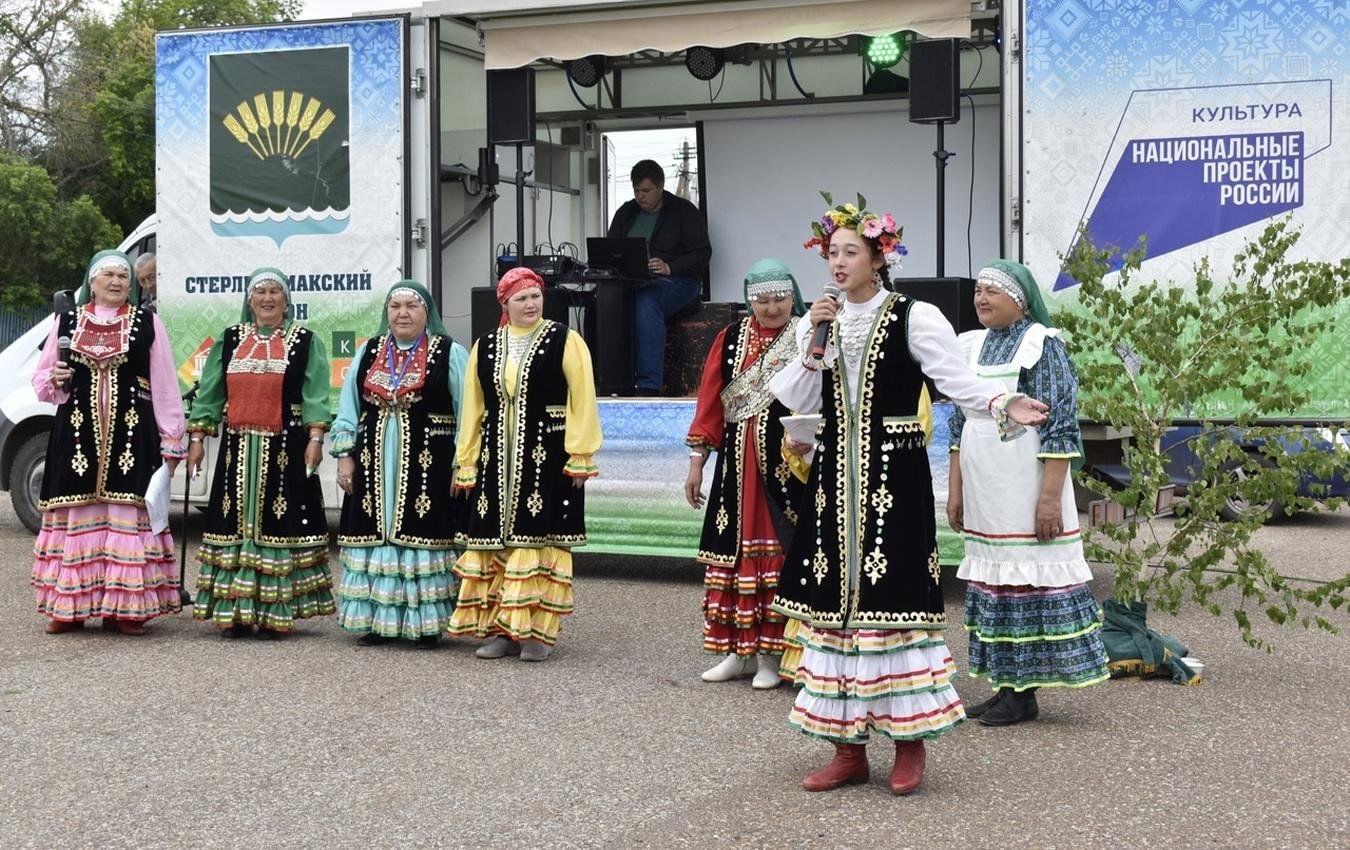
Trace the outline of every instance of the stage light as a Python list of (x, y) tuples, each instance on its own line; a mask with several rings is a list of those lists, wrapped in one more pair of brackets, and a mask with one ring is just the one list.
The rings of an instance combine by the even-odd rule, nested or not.
[(572, 60), (568, 63), (567, 72), (569, 79), (577, 85), (587, 88), (596, 86), (604, 76), (606, 71), (606, 60), (604, 56), (596, 54)]
[(899, 35), (894, 34), (873, 37), (865, 40), (865, 46), (864, 50), (867, 61), (875, 68), (888, 68), (897, 64), (904, 56), (906, 45), (905, 41)]
[(724, 66), (724, 53), (721, 49), (699, 46), (689, 48), (686, 52), (686, 68), (695, 78), (704, 81), (709, 81), (715, 78), (722, 70)]

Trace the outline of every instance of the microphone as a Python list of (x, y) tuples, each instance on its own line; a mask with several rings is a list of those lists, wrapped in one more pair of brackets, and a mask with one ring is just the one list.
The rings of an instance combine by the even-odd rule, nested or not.
[[(817, 324), (814, 331), (810, 353), (811, 357), (818, 362), (822, 360), (825, 353), (830, 323), (825, 320)], [(831, 281), (824, 286), (823, 295), (830, 298), (838, 304), (842, 294), (840, 289)]]
[(58, 339), (58, 361), (64, 363), (68, 366), (70, 362), (70, 354), (72, 342), (69, 336), (62, 335)]

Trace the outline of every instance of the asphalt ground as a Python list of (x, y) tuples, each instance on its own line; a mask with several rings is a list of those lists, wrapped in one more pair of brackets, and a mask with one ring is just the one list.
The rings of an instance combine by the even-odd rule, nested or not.
[[(1163, 680), (1115, 681), (1072, 693), (1042, 693), (1039, 721), (997, 730), (970, 722), (928, 747), (928, 776), (918, 795), (895, 799), (884, 790), (893, 750), (882, 741), (869, 746), (873, 782), (831, 793), (807, 794), (797, 784), (831, 752), (786, 726), (790, 689), (754, 693), (746, 680), (712, 686), (698, 676), (713, 660), (700, 652), (699, 572), (689, 564), (577, 555), (576, 614), (567, 618), (555, 656), (543, 664), (475, 659), (473, 641), (449, 641), (430, 653), (403, 646), (360, 648), (329, 619), (305, 621), (283, 642), (226, 641), (187, 613), (155, 620), (144, 638), (126, 638), (91, 628), (76, 634), (45, 636), (28, 587), (32, 539), (3, 500), (0, 523), (0, 847), (755, 847), (1314, 848), (1350, 846), (1350, 636), (1264, 627), (1274, 652), (1250, 650), (1230, 622), (1196, 611), (1152, 618), (1151, 626), (1181, 638), (1207, 665), (1203, 683), (1184, 688)], [(1321, 579), (1344, 573), (1350, 561), (1350, 511), (1286, 519), (1262, 531), (1259, 540), (1285, 575)], [(947, 616), (961, 622), (961, 582), (947, 576)], [(958, 668), (966, 666), (965, 637), (959, 626), (948, 633)], [(969, 702), (984, 698), (986, 687), (963, 676), (957, 686)], [(1109, 578), (1098, 571), (1094, 593), (1109, 595)], [(1350, 616), (1338, 611), (1331, 620), (1347, 630)]]

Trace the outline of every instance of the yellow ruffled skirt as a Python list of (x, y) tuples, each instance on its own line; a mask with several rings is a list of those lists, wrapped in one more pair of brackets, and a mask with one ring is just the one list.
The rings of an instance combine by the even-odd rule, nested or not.
[(461, 579), (458, 599), (447, 630), (451, 635), (485, 637), (503, 635), (515, 641), (536, 640), (551, 646), (556, 643), (563, 616), (573, 611), (571, 551), (567, 548), (543, 547), (467, 551), (456, 562), (453, 573)]

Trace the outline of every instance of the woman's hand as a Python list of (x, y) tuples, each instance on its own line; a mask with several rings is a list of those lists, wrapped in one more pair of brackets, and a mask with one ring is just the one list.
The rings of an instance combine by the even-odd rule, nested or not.
[(692, 508), (700, 509), (704, 506), (705, 498), (702, 493), (703, 467), (708, 455), (696, 457), (691, 452), (689, 470), (684, 487), (686, 499)]
[(205, 450), (204, 444), (203, 439), (189, 442), (186, 461), (189, 475), (200, 468), (204, 458)]
[(946, 511), (949, 524), (953, 531), (960, 533), (964, 530), (963, 497), (963, 482), (960, 464), (960, 452), (949, 452), (949, 470), (947, 506)]
[(1057, 538), (1062, 531), (1062, 505), (1061, 500), (1057, 494), (1049, 496), (1043, 495), (1038, 499), (1036, 510), (1035, 525), (1037, 539), (1043, 543)]
[(1049, 407), (1041, 401), (1025, 396), (1021, 396), (1010, 401), (1006, 407), (1006, 412), (1010, 419), (1019, 424), (1027, 426), (1038, 426), (1047, 421)]
[(810, 453), (815, 447), (813, 443), (805, 442), (799, 442), (785, 435), (784, 440), (789, 452), (797, 456), (803, 457)]
[(164, 458), (163, 462), (167, 468), (168, 475), (172, 477), (180, 461), (176, 458)]
[(65, 386), (73, 375), (73, 371), (65, 361), (57, 361), (51, 369), (50, 376), (50, 381), (54, 387), (60, 388)]
[(823, 296), (811, 304), (809, 318), (813, 327), (823, 322), (828, 322), (834, 319), (839, 309), (839, 304), (835, 299)]
[(323, 458), (323, 442), (310, 439), (307, 444), (304, 454), (305, 465), (308, 470), (317, 470), (321, 463)]
[(349, 495), (353, 492), (353, 487), (354, 477), (356, 473), (356, 461), (354, 457), (346, 456), (338, 459), (338, 464), (339, 468), (338, 472), (337, 481), (339, 488)]

